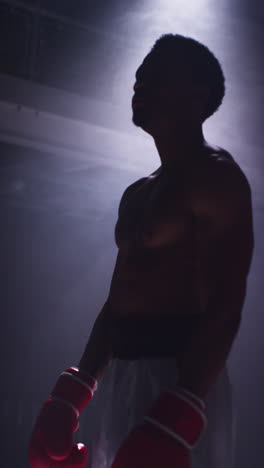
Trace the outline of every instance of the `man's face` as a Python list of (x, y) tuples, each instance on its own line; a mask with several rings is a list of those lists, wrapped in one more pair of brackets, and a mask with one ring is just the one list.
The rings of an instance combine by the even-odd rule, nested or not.
[(154, 136), (156, 134), (170, 132), (178, 126), (185, 124), (190, 120), (190, 114), (193, 114), (192, 109), (191, 84), (187, 77), (189, 73), (181, 68), (178, 71), (176, 66), (171, 64), (169, 59), (165, 59), (153, 53), (149, 53), (145, 58), (136, 72), (136, 81), (134, 87), (135, 93), (132, 100), (132, 105), (133, 115), (132, 119), (133, 123)]

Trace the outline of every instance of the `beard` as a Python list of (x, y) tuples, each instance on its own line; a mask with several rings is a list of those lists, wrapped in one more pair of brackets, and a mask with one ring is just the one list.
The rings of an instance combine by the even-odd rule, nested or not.
[(150, 110), (145, 107), (138, 107), (133, 110), (132, 119), (133, 124), (138, 127), (144, 127), (149, 122), (151, 113), (150, 114)]

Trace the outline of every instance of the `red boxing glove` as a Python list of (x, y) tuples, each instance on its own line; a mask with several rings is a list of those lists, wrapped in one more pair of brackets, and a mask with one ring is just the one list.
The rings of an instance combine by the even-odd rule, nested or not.
[(85, 372), (73, 367), (71, 367), (62, 372), (52, 391), (50, 396), (44, 403), (37, 418), (30, 441), (28, 454), (31, 468), (86, 468), (88, 461), (88, 451), (84, 444), (77, 444), (73, 447), (73, 433), (77, 431), (79, 427), (78, 419), (80, 413), (90, 401), (94, 394), (97, 388), (97, 380)]
[(167, 468), (189, 468), (190, 464), (190, 451), (199, 441), (199, 439), (207, 424), (207, 421), (204, 413), (205, 405), (201, 399), (185, 389), (179, 387), (174, 391), (163, 391), (153, 405), (145, 417), (143, 423), (132, 430), (119, 449), (111, 468), (144, 468), (148, 467), (155, 468), (160, 468), (163, 466)]

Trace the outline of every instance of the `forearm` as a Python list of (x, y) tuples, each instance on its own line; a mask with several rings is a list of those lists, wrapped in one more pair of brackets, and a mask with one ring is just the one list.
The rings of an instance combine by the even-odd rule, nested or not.
[(200, 325), (188, 342), (182, 356), (179, 361), (179, 384), (204, 399), (211, 388), (216, 381), (218, 376), (225, 364), (231, 349), (234, 340), (239, 328), (241, 320), (241, 312), (243, 301), (240, 300), (226, 303), (216, 300), (214, 305), (211, 304), (210, 308), (201, 321)]
[(105, 373), (107, 369), (112, 356), (111, 348), (111, 344), (108, 331), (109, 315), (105, 313), (109, 304), (105, 303), (95, 322), (89, 339), (82, 356), (78, 365), (79, 368), (87, 372), (92, 376), (98, 380), (102, 378)]

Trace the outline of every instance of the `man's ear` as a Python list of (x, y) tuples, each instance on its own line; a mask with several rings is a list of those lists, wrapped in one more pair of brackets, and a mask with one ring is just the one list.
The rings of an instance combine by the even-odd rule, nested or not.
[(208, 85), (204, 84), (193, 84), (192, 87), (191, 95), (193, 106), (193, 108), (199, 110), (202, 116), (205, 106), (209, 98), (210, 94), (210, 89)]

